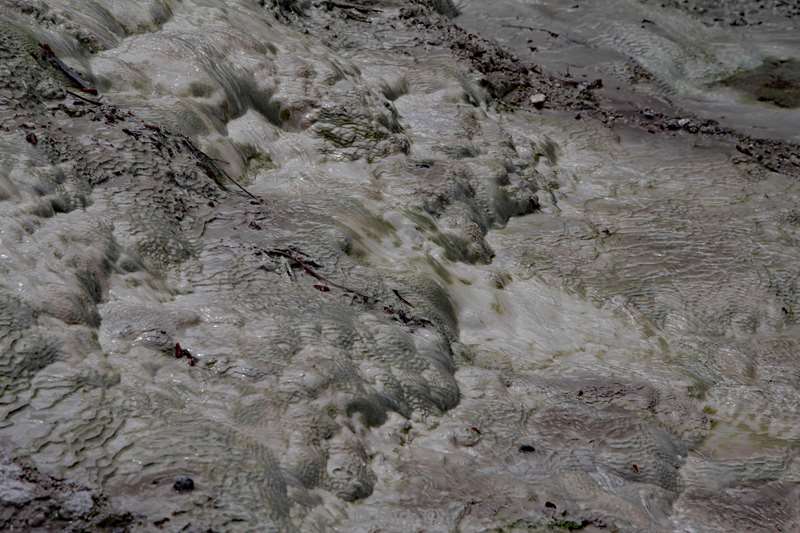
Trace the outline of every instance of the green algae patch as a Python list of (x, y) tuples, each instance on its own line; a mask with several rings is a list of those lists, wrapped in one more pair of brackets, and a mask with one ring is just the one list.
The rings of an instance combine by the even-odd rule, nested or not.
[(270, 154), (262, 152), (258, 152), (252, 156), (248, 158), (247, 163), (248, 174), (254, 175), (260, 172), (273, 170), (277, 168), (277, 166), (272, 159)]
[(795, 108), (800, 107), (800, 61), (793, 59), (782, 60), (770, 59), (753, 69), (740, 71), (718, 83), (723, 86), (732, 88), (758, 101), (769, 103), (781, 108)]
[(426, 261), (431, 267), (438, 277), (443, 281), (449, 285), (453, 285), (453, 278), (448, 270), (438, 261), (429, 255), (426, 257)]
[(687, 387), (688, 397), (698, 400), (704, 400), (710, 388), (709, 384), (703, 381), (697, 380), (692, 384)]

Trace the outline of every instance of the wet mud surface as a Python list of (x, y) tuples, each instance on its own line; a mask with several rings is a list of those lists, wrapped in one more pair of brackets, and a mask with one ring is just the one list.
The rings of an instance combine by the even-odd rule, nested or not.
[[(755, 95), (766, 78), (792, 82), (793, 64), (754, 57), (748, 69), (733, 68), (718, 50), (684, 62), (698, 11), (629, 0), (582, 6), (440, 1), (242, 1), (28, 2), (0, 0), (0, 366), (1, 518), (5, 529), (155, 531), (791, 531), (800, 526), (798, 499), (798, 239), (800, 235), (800, 159), (785, 117), (760, 137), (751, 106), (720, 91), (704, 102), (691, 90), (728, 84)], [(721, 51), (732, 45), (736, 25), (716, 24)], [(597, 30), (595, 9), (629, 14)], [(735, 121), (702, 112), (703, 106), (740, 112)], [(791, 1), (772, 17), (790, 24)], [(771, 29), (752, 37), (768, 43)]]

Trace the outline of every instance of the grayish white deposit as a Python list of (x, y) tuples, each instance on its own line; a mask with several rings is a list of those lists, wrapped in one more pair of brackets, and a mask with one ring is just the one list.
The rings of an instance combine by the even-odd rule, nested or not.
[[(448, 24), (447, 1), (260, 2), (253, 0), (0, 0), (0, 450), (45, 472), (92, 489), (125, 517), (92, 523), (97, 497), (73, 487), (60, 512), (34, 518), (21, 514), (39, 482), (8, 462), (0, 490), (6, 527), (219, 531), (795, 531), (800, 529), (800, 370), (797, 314), (800, 310), (800, 183), (749, 157), (722, 136), (665, 133), (575, 116), (580, 104), (540, 111), (496, 104), (488, 79), (460, 60)], [(789, 17), (751, 29), (706, 26), (685, 12), (633, 0), (583, 2), (464, 1), (461, 23), (521, 54), (536, 47), (546, 68), (605, 78), (598, 107), (628, 101), (689, 112), (743, 131), (797, 141), (798, 112), (747, 99), (716, 83), (742, 70), (798, 52), (797, 28)], [(82, 94), (39, 46), (44, 43), (101, 95)], [(195, 490), (175, 491), (177, 476), (191, 476)], [(175, 358), (176, 342), (193, 355)]]

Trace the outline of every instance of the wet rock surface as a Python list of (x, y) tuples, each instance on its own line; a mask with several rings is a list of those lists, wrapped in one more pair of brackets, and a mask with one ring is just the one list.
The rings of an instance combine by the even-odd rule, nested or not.
[[(800, 165), (793, 143), (743, 133), (648, 94), (625, 104), (611, 93), (617, 83), (634, 92), (659, 79), (642, 65), (617, 78), (552, 70), (458, 23), (475, 5), (443, 1), (249, 2), (24, 3), (0, 0), (0, 215), (0, 364), (3, 370), (0, 439), (11, 458), (1, 467), (0, 504), (8, 528), (235, 531), (731, 530), (796, 529), (797, 347), (797, 239)], [(559, 29), (542, 29), (534, 16), (511, 23), (562, 46), (585, 46)]]

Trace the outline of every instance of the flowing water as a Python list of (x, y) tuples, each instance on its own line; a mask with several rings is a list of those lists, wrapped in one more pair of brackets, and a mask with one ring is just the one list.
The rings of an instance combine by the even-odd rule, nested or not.
[[(582, 528), (587, 531), (791, 531), (799, 528), (800, 367), (798, 355), (800, 186), (796, 180), (745, 161), (732, 145), (714, 137), (654, 135), (557, 111), (496, 110), (466, 66), (394, 19), (405, 2), (378, 2), (382, 23), (337, 22), (329, 32), (250, 0), (61, 0), (44, 3), (3, 0), (0, 21), (0, 337), (2, 370), (0, 444), (44, 471), (101, 489), (114, 506), (134, 514), (133, 530), (304, 531), (541, 531)], [(752, 134), (799, 141), (800, 110), (761, 103), (718, 83), (744, 69), (798, 55), (797, 23), (784, 19), (748, 29), (705, 25), (684, 12), (630, 0), (587, 2), (464, 1), (458, 23), (570, 76), (603, 77), (606, 97), (621, 103), (629, 95), (654, 106), (676, 106)], [(111, 106), (95, 106), (64, 92), (65, 80), (38, 57), (40, 41), (93, 83)], [(631, 57), (653, 74), (646, 82), (630, 84)], [(172, 490), (177, 475), (191, 475), (197, 488), (189, 494)], [(175, 358), (176, 342), (194, 356)]]

